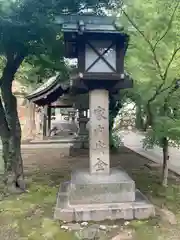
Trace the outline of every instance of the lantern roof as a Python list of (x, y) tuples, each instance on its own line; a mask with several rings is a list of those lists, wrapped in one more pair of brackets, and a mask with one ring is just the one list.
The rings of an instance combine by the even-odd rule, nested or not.
[(62, 28), (64, 32), (79, 32), (83, 27), (83, 32), (87, 32), (106, 33), (110, 33), (119, 34), (122, 29), (123, 31), (123, 27), (121, 25), (120, 28), (116, 22), (116, 18), (114, 17), (101, 16), (87, 15), (60, 15), (55, 18), (55, 23), (58, 24), (62, 25)]

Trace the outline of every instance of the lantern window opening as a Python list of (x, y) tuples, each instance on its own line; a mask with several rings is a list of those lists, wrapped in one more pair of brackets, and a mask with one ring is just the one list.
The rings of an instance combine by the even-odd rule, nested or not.
[[(116, 48), (115, 50), (116, 45), (114, 42), (110, 41), (103, 41), (103, 43), (99, 41), (100, 42), (96, 41), (92, 42), (88, 41), (86, 45), (86, 72), (92, 72), (93, 67), (98, 64), (98, 66), (102, 68), (106, 67), (108, 72), (116, 72), (115, 60), (116, 54)], [(104, 42), (105, 46), (103, 48), (102, 45)], [(98, 46), (100, 43), (100, 47)], [(90, 56), (91, 54), (91, 58)], [(94, 70), (95, 72), (95, 69)]]

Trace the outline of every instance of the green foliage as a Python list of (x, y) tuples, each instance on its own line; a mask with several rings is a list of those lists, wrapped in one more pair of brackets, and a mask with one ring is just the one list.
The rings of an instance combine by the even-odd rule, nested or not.
[[(173, 20), (170, 28), (167, 33), (162, 40), (160, 40), (165, 33), (168, 27), (172, 13), (177, 1), (172, 1), (170, 2), (165, 0), (155, 1), (156, 0), (150, 1), (146, 0), (144, 1), (140, 0), (136, 0), (132, 3), (127, 6), (126, 11), (129, 17), (137, 27), (143, 34), (145, 38), (136, 30), (134, 28), (129, 32), (131, 37), (130, 40), (131, 40), (126, 59), (126, 67), (129, 73), (133, 76), (135, 83), (133, 93), (136, 92), (136, 96), (141, 98), (145, 102), (151, 98), (159, 85), (161, 84), (163, 80), (160, 74), (164, 76), (164, 74), (172, 56), (174, 49), (179, 47), (179, 36), (178, 34), (180, 25), (176, 23), (180, 15), (179, 9), (177, 10)], [(179, 77), (179, 73), (178, 67), (180, 52), (177, 52), (176, 56), (173, 59), (173, 61), (168, 69), (168, 74), (164, 83), (165, 86), (171, 84), (174, 79)], [(128, 21), (126, 17), (123, 17), (123, 22), (125, 22), (125, 26), (132, 28), (132, 24)], [(156, 45), (154, 51), (152, 51), (151, 47)], [(147, 93), (142, 95), (142, 92)], [(158, 65), (160, 65), (160, 71)], [(156, 62), (155, 55), (157, 59)]]
[(120, 136), (119, 136), (118, 132), (113, 131), (111, 135), (110, 136), (110, 148), (113, 149), (119, 149), (122, 145), (123, 147), (123, 141), (122, 141)]
[(1, 17), (0, 18), (0, 54), (4, 57), (5, 61), (4, 69), (2, 69), (3, 74), (2, 77), (6, 77), (6, 71), (12, 73), (8, 76), (12, 82), (14, 77), (24, 84), (35, 85), (39, 82), (43, 82), (43, 79), (53, 75), (58, 71), (62, 73), (67, 73), (63, 58), (63, 43), (62, 38), (57, 37), (61, 30), (56, 28), (53, 23), (53, 12), (55, 7), (52, 1), (43, 1), (15, 0), (16, 1), (7, 0), (5, 1), (1, 1), (0, 8)]
[[(134, 88), (128, 92), (128, 96), (135, 102), (137, 106), (142, 106), (142, 111), (148, 120), (151, 126), (151, 130), (148, 131), (148, 135), (145, 140), (145, 145), (151, 146), (155, 144), (162, 146), (161, 142), (163, 137), (166, 137), (178, 143), (179, 141), (179, 121), (176, 112), (179, 107), (179, 90), (173, 91), (176, 83), (176, 79), (180, 78), (179, 64), (180, 52), (180, 37), (179, 33), (180, 27), (179, 21), (180, 17), (180, 3), (175, 0), (172, 1), (164, 0), (157, 1), (153, 0), (136, 0), (134, 1), (127, 1), (125, 7), (121, 11), (123, 14), (121, 18), (121, 23), (124, 24), (130, 35), (130, 45), (127, 53), (126, 62), (126, 66), (127, 72), (133, 76), (134, 82)], [(166, 110), (163, 109), (166, 103)]]
[(68, 14), (80, 12), (90, 8), (95, 12), (100, 13), (106, 7), (111, 5), (111, 1), (101, 0), (103, 1), (93, 0), (85, 0), (81, 1), (69, 0), (59, 0), (55, 1), (51, 0), (50, 1), (44, 0), (39, 1), (37, 0), (0, 0), (0, 54), (5, 57), (7, 66), (12, 74), (11, 79), (13, 79), (16, 72), (25, 58), (27, 63), (24, 63), (16, 77), (16, 78), (20, 78), (20, 81), (26, 82), (26, 80), (31, 84), (42, 82), (44, 78), (47, 78), (55, 74), (55, 72), (60, 72), (68, 77), (68, 70), (66, 65), (64, 62), (64, 44), (60, 26), (55, 25), (53, 21), (55, 16), (64, 13)]
[(115, 148), (116, 150), (119, 146), (119, 142), (120, 142), (118, 135), (116, 136), (113, 131), (114, 123), (115, 119), (119, 112), (121, 107), (122, 107), (121, 104), (121, 100), (119, 96), (118, 95), (118, 99), (116, 99), (116, 97), (110, 94), (109, 97), (109, 138), (110, 146), (113, 150)]
[(164, 117), (158, 116), (154, 121), (154, 123), (151, 129), (148, 130), (148, 133), (145, 138), (143, 142), (144, 149), (145, 148), (153, 148), (154, 145), (159, 145), (157, 146), (163, 147), (162, 142), (163, 137), (167, 137), (169, 141), (169, 145), (174, 146), (176, 147), (180, 145), (180, 120), (178, 119), (173, 119), (169, 117)]
[(55, 57), (59, 58), (59, 53), (62, 52), (61, 45), (62, 47), (62, 38), (60, 33), (61, 31), (60, 26), (57, 27), (53, 22), (55, 15), (65, 13), (77, 13), (79, 10), (90, 7), (97, 9), (104, 1), (104, 5), (108, 5), (106, 1), (88, 0), (90, 1), (75, 1), (71, 0), (65, 1), (49, 1), (43, 0), (39, 1), (35, 0), (2, 0), (0, 6), (0, 10), (1, 16), (0, 20), (1, 26), (0, 30), (1, 40), (1, 44), (0, 51), (3, 53), (11, 52), (15, 53), (16, 51), (21, 49), (22, 51), (27, 50), (28, 54), (32, 54), (36, 53), (40, 54), (44, 61), (44, 55), (51, 54), (48, 55), (49, 59), (52, 53), (54, 58)]

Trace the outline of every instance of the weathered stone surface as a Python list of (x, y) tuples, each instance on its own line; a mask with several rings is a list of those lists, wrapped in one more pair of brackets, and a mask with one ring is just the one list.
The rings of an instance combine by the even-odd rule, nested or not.
[(90, 120), (86, 117), (88, 116), (84, 116), (84, 110), (79, 109), (79, 119), (78, 117), (79, 129), (77, 135), (77, 136), (73, 145), (73, 148), (76, 149), (88, 149), (89, 147), (89, 132), (86, 127), (87, 123)]
[(86, 170), (76, 171), (72, 174), (71, 179), (71, 183), (69, 187), (69, 201), (71, 205), (78, 204), (88, 204), (109, 203), (132, 202), (135, 200), (135, 183), (124, 171), (116, 169), (111, 169), (110, 175), (104, 175), (100, 174), (92, 175)]
[(75, 217), (74, 218), (74, 213), (73, 209), (63, 209), (65, 210), (58, 208), (55, 209), (54, 218), (57, 219), (62, 220), (67, 222), (71, 222), (74, 221)]
[(54, 217), (67, 222), (77, 221), (75, 222), (90, 221), (98, 221), (122, 219), (124, 220), (139, 219), (145, 219), (155, 215), (154, 208), (144, 197), (139, 191), (135, 191), (135, 183), (124, 171), (115, 169), (110, 169), (109, 152), (109, 114), (108, 110), (109, 106), (109, 95), (107, 90), (94, 90), (89, 92), (90, 98), (90, 110), (89, 139), (90, 147), (89, 151), (90, 159), (90, 170), (85, 170), (75, 171), (71, 177), (71, 182), (64, 187), (62, 185), (58, 197)]
[(78, 135), (81, 136), (85, 136), (83, 135), (87, 136), (86, 135), (88, 136), (89, 133), (86, 127), (87, 123), (89, 120), (87, 117), (83, 116), (80, 115), (78, 119), (79, 127)]
[(88, 149), (89, 147), (88, 135), (84, 135), (83, 137), (82, 135), (77, 137), (76, 138), (73, 145), (72, 146), (73, 149)]
[(109, 94), (107, 90), (101, 90), (96, 90), (90, 91), (89, 95), (90, 109), (89, 133), (90, 153), (90, 173), (93, 174), (98, 173), (105, 174), (109, 174), (110, 169), (109, 154), (109, 110), (108, 112), (109, 106)]
[(146, 204), (148, 205), (143, 204), (145, 205), (138, 205), (140, 204), (134, 206), (134, 218), (137, 219), (148, 219), (151, 215), (154, 210), (154, 206), (149, 204), (150, 205)]
[(136, 191), (136, 202), (135, 202), (133, 207), (134, 211), (134, 219), (147, 219), (151, 216), (155, 216), (155, 209), (154, 207), (149, 201), (140, 191)]
[[(77, 221), (75, 222), (88, 221), (102, 221), (107, 219), (112, 220), (119, 219), (130, 220), (136, 218), (143, 218), (145, 219), (154, 216), (155, 212), (153, 206), (142, 197), (144, 196), (138, 191), (136, 193), (136, 201), (134, 202), (125, 203), (107, 204), (88, 204), (71, 206), (69, 203), (68, 198), (68, 191), (65, 193), (59, 193), (57, 200), (57, 204), (55, 209), (54, 218), (62, 220), (68, 222)], [(140, 208), (142, 211), (139, 213)], [(139, 200), (143, 198), (143, 199), (145, 200)]]

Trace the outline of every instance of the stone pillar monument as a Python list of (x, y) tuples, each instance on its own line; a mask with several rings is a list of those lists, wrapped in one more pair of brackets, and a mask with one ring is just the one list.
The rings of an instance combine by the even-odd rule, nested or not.
[[(72, 172), (70, 181), (61, 185), (57, 200), (54, 217), (61, 220), (68, 221), (97, 221), (121, 219), (127, 220), (147, 218), (154, 215), (154, 208), (135, 187), (135, 183), (123, 169), (119, 168), (110, 168), (109, 139), (109, 91), (113, 94), (117, 93), (121, 89), (132, 87), (132, 82), (125, 80), (124, 63), (124, 58), (128, 43), (129, 36), (116, 29), (115, 19), (95, 16), (71, 16), (71, 18), (65, 19), (64, 30), (65, 43), (71, 46), (73, 41), (77, 48), (75, 48), (76, 52), (66, 52), (70, 58), (76, 54), (78, 61), (78, 73), (73, 77), (74, 81), (74, 89), (81, 89), (80, 93), (89, 93), (90, 124), (89, 125), (89, 169), (77, 169)], [(82, 98), (79, 102), (80, 106), (86, 101)], [(72, 40), (68, 31), (72, 32)], [(89, 108), (87, 103), (86, 109)]]
[(109, 110), (108, 112), (109, 104), (109, 94), (107, 90), (92, 90), (94, 91), (90, 91), (89, 95), (90, 111), (89, 137), (90, 141), (89, 140), (90, 146), (90, 173), (93, 174), (99, 173), (104, 174), (109, 174), (110, 163), (109, 160)]
[(113, 220), (116, 219), (124, 219), (128, 220), (136, 218), (137, 219), (146, 218), (154, 215), (154, 207), (144, 199), (143, 195), (135, 188), (135, 183), (124, 170), (115, 168), (110, 168), (109, 143), (109, 110), (108, 112), (109, 104), (109, 94), (107, 90), (99, 89), (91, 90), (89, 94), (90, 116), (90, 134), (89, 138), (90, 150), (89, 169), (78, 169), (73, 172), (71, 176), (71, 181), (68, 183), (62, 184), (58, 197), (54, 215), (55, 219), (59, 219), (71, 222), (72, 221), (101, 221), (107, 219)]

